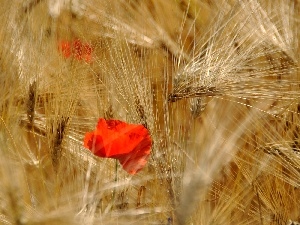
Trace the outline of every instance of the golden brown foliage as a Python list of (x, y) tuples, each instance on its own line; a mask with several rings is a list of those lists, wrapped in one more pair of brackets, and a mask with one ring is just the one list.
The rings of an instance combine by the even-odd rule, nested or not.
[[(113, 1), (95, 0), (23, 0), (1, 1), (0, 55), (0, 224), (180, 224), (297, 224), (300, 219), (300, 157), (300, 80), (299, 68), (300, 2), (283, 0), (117, 0)], [(112, 159), (98, 159), (82, 146), (85, 132), (93, 130), (99, 117), (112, 118), (143, 125), (149, 129), (153, 142), (151, 157), (146, 168), (134, 176), (128, 174)], [(92, 48), (92, 60), (79, 60), (74, 57), (65, 58), (59, 48), (61, 41), (81, 40)]]

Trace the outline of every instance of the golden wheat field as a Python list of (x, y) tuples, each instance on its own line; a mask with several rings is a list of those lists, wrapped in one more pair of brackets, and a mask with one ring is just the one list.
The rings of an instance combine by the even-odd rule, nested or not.
[[(108, 225), (112, 224), (203, 225), (274, 225), (297, 225), (300, 221), (300, 0), (9, 0), (0, 0), (0, 225)], [(151, 139), (151, 152), (145, 167), (133, 176), (122, 168), (123, 164), (114, 158), (98, 157), (83, 145), (86, 133), (94, 130), (99, 118), (119, 120), (131, 124), (137, 124), (149, 132)], [(118, 151), (129, 146), (120, 144)]]

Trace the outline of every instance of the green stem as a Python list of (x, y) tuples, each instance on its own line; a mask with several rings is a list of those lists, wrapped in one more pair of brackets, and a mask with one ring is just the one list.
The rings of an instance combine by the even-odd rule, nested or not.
[[(115, 160), (115, 180), (114, 178), (115, 184), (118, 182), (118, 162), (119, 161)], [(111, 207), (111, 210), (113, 210), (113, 206), (115, 202), (116, 188), (117, 187), (114, 187), (113, 192), (112, 200), (114, 201), (112, 201), (113, 203)]]

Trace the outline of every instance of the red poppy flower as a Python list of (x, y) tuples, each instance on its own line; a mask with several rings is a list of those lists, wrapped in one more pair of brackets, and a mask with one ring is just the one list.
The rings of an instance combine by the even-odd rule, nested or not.
[(92, 47), (88, 44), (82, 42), (81, 40), (77, 39), (72, 42), (68, 41), (61, 41), (59, 45), (59, 49), (62, 53), (65, 58), (69, 58), (72, 55), (74, 57), (78, 60), (85, 60), (86, 62), (90, 62), (91, 60), (92, 51)]
[(132, 124), (128, 124), (119, 120), (107, 120), (100, 118), (97, 125), (96, 129), (92, 132), (87, 132), (84, 139), (84, 146), (90, 150), (96, 155), (100, 157), (118, 159), (122, 166), (124, 170), (131, 174), (134, 174), (140, 170), (146, 165), (149, 154), (150, 156), (151, 140), (150, 135), (147, 129), (142, 125)]

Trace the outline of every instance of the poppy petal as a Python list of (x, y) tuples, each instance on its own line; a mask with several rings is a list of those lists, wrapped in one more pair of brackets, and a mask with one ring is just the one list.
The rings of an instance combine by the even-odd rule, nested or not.
[[(100, 151), (105, 151), (100, 155), (105, 155), (104, 157), (114, 158), (119, 155), (129, 153), (135, 148), (148, 132), (148, 130), (141, 125), (130, 124), (117, 120), (111, 120), (99, 119), (95, 133), (95, 135), (103, 137), (103, 145), (101, 145), (102, 150), (97, 147), (96, 146), (96, 150), (95, 154), (98, 155), (97, 152)], [(97, 141), (96, 144), (97, 146)]]
[(69, 42), (67, 41), (61, 41), (59, 47), (60, 51), (61, 51), (65, 58), (69, 58), (71, 55), (71, 46)]
[(83, 48), (83, 57), (86, 62), (90, 62), (91, 60), (92, 49), (89, 44), (85, 44)]
[(72, 48), (74, 56), (77, 58), (75, 59), (81, 60), (82, 58), (83, 48), (82, 50), (83, 45), (82, 47), (82, 42), (78, 39), (77, 39), (73, 41), (73, 45), (71, 46), (74, 48)]
[(118, 158), (124, 170), (133, 175), (141, 170), (146, 164), (150, 154), (151, 142), (150, 135), (142, 140), (137, 147), (133, 150), (131, 154), (127, 154)]
[(74, 57), (78, 60), (84, 60), (87, 62), (91, 62), (92, 56), (92, 51), (93, 51), (92, 47), (88, 44), (83, 44), (81, 40), (80, 39), (76, 39), (73, 41), (66, 41), (64, 40), (59, 42), (59, 50), (65, 58)]
[(84, 139), (84, 147), (85, 147), (91, 150), (94, 154), (99, 156), (102, 157), (108, 157), (105, 155), (103, 139), (102, 136), (98, 135), (94, 135), (96, 134), (93, 132), (87, 132)]

